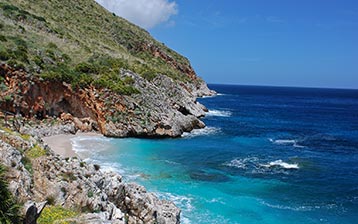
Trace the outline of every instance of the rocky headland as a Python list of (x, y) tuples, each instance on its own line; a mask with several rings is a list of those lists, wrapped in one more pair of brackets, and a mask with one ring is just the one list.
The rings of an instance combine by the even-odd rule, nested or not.
[[(14, 197), (13, 201), (20, 206), (23, 211), (18, 214), (8, 213), (11, 217), (18, 216), (23, 217), (25, 223), (52, 223), (56, 221), (63, 223), (180, 223), (180, 210), (171, 202), (159, 198), (135, 183), (124, 183), (121, 176), (115, 173), (103, 172), (99, 165), (86, 163), (77, 157), (68, 158), (56, 154), (40, 138), (61, 134), (74, 134), (78, 132), (96, 132), (108, 137), (131, 137), (158, 138), (179, 137), (185, 132), (206, 127), (201, 120), (207, 109), (197, 101), (197, 97), (215, 95), (214, 91), (209, 90), (204, 80), (197, 76), (188, 59), (184, 57), (152, 38), (148, 32), (109, 12), (92, 0), (62, 0), (44, 1), (0, 0), (0, 184), (8, 185), (8, 189)], [(0, 216), (0, 221), (7, 220)]]

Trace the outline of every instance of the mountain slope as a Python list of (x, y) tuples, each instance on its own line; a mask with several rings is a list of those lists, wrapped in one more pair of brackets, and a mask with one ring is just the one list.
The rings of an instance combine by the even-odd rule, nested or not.
[[(120, 137), (131, 136), (154, 137), (178, 137), (185, 131), (205, 127), (198, 118), (204, 116), (205, 107), (196, 101), (196, 97), (213, 94), (202, 79), (197, 77), (188, 60), (155, 40), (144, 30), (110, 13), (92, 0), (53, 0), (49, 1), (39, 0), (16, 0), (8, 1), (0, 0), (0, 59), (3, 63), (0, 67), (0, 108), (4, 111), (40, 120), (51, 120), (58, 118), (55, 123), (60, 127), (71, 123), (73, 133), (79, 129), (83, 131), (98, 130), (108, 136)], [(23, 127), (23, 131), (34, 129)]]
[(63, 0), (54, 0), (50, 1), (40, 0), (20, 1), (22, 0), (14, 0), (10, 1), (1, 1), (2, 17), (2, 31), (8, 35), (15, 42), (21, 39), (25, 40), (28, 45), (28, 61), (21, 61), (33, 65), (30, 70), (37, 66), (36, 56), (41, 57), (46, 54), (49, 48), (57, 46), (61, 52), (69, 56), (71, 60), (70, 64), (74, 65), (88, 60), (99, 55), (105, 55), (119, 59), (121, 59), (132, 68), (153, 70), (178, 79), (185, 79), (185, 75), (195, 79), (195, 73), (192, 69), (188, 60), (155, 40), (144, 30), (130, 23), (123, 19), (108, 12), (94, 1), (78, 0), (79, 1)]

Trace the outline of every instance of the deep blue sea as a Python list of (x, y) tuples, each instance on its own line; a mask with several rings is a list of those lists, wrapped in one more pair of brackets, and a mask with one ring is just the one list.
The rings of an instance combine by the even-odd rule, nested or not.
[(80, 137), (73, 139), (74, 147), (82, 156), (95, 163), (101, 164), (102, 169), (110, 169), (123, 174), (124, 179), (142, 184), (150, 191), (157, 193), (160, 197), (172, 200), (182, 209), (182, 222), (195, 224), (206, 223), (239, 223), (243, 224), (260, 223), (274, 224), (315, 223), (358, 223), (358, 90), (269, 87), (218, 85), (209, 85), (220, 94), (214, 97), (198, 99), (210, 109), (204, 120), (206, 128), (185, 134), (179, 139), (154, 140), (142, 139), (115, 139)]

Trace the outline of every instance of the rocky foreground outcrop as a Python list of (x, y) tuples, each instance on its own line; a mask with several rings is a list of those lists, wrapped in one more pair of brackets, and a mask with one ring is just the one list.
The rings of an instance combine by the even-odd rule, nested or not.
[(2, 63), (0, 67), (0, 74), (4, 80), (3, 90), (0, 94), (0, 108), (5, 111), (20, 114), (24, 117), (42, 119), (52, 117), (61, 118), (64, 124), (73, 123), (76, 130), (89, 131), (99, 131), (106, 136), (117, 137), (126, 137), (130, 136), (143, 137), (178, 137), (184, 132), (188, 132), (194, 129), (206, 127), (200, 118), (204, 116), (207, 109), (203, 105), (196, 101), (196, 97), (216, 94), (209, 90), (204, 81), (198, 79), (194, 82), (185, 83), (163, 75), (158, 75), (150, 81), (137, 74), (127, 70), (121, 70), (118, 75), (123, 80), (128, 79), (132, 81), (132, 85), (139, 93), (128, 95), (121, 95), (107, 89), (96, 89), (93, 85), (85, 88), (74, 89), (68, 83), (52, 81), (45, 81), (38, 77), (30, 75), (23, 71), (17, 71)]
[(8, 167), (7, 178), (10, 190), (19, 202), (27, 204), (46, 201), (55, 205), (59, 205), (70, 209), (82, 211), (81, 214), (66, 221), (77, 223), (169, 223), (175, 224), (180, 222), (180, 210), (171, 202), (159, 199), (153, 194), (147, 192), (145, 188), (134, 183), (123, 183), (120, 175), (110, 172), (101, 172), (99, 165), (88, 164), (76, 158), (69, 158), (65, 159), (53, 154), (49, 148), (41, 143), (41, 140), (32, 137), (7, 130), (0, 130), (0, 163)]

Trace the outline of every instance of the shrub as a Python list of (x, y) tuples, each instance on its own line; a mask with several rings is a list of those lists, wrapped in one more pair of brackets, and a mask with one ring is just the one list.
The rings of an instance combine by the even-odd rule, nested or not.
[(98, 68), (96, 68), (93, 64), (85, 63), (87, 62), (83, 62), (81, 63), (80, 63), (76, 66), (75, 71), (82, 73), (90, 74), (91, 73), (98, 73)]
[(77, 178), (74, 174), (73, 172), (68, 172), (61, 174), (62, 178), (62, 180), (63, 180), (67, 182), (71, 182), (77, 180)]
[(22, 163), (27, 171), (31, 174), (33, 174), (33, 170), (31, 161), (28, 157), (24, 156), (23, 156), (21, 160)]
[(47, 45), (47, 48), (52, 49), (58, 49), (57, 45), (55, 43), (51, 42)]
[(10, 57), (10, 56), (8, 52), (6, 51), (0, 51), (0, 60), (6, 61), (11, 58)]
[(40, 224), (44, 224), (63, 223), (67, 223), (66, 220), (67, 219), (76, 217), (78, 214), (78, 213), (72, 210), (66, 209), (60, 206), (49, 206), (45, 207), (41, 214), (41, 215), (38, 220), (38, 223)]
[(74, 88), (83, 88), (87, 87), (92, 84), (94, 80), (92, 76), (85, 74), (81, 74), (81, 75), (74, 77), (73, 81), (71, 83)]
[(38, 158), (42, 156), (46, 155), (46, 150), (41, 147), (37, 145), (34, 146), (34, 147), (27, 151), (26, 151), (25, 155), (29, 158), (33, 159)]
[(18, 61), (14, 59), (9, 59), (11, 60), (8, 60), (7, 64), (12, 67), (18, 69), (26, 70), (24, 69), (26, 69), (25, 65)]
[(12, 57), (17, 60), (28, 63), (29, 62), (28, 58), (28, 54), (27, 47), (22, 45), (19, 45), (16, 50), (12, 52)]
[(51, 196), (46, 197), (47, 204), (50, 205), (55, 205), (56, 200), (55, 197), (51, 195)]
[(37, 65), (42, 68), (44, 68), (44, 62), (42, 58), (40, 56), (36, 55), (33, 60), (35, 63)]
[(92, 198), (94, 195), (93, 191), (88, 191), (87, 196), (90, 198)]
[(123, 81), (125, 84), (129, 85), (133, 85), (135, 82), (133, 78), (129, 76), (126, 76)]
[[(0, 41), (2, 42), (6, 42), (7, 40), (7, 39), (4, 35), (0, 35)], [(1, 29), (1, 28), (0, 27), (0, 29)]]
[(11, 223), (20, 223), (19, 209), (19, 205), (16, 202), (10, 191), (8, 189), (8, 184), (6, 181), (5, 176), (4, 178), (5, 169), (1, 164), (0, 167), (0, 223), (6, 223), (4, 224)]

